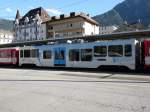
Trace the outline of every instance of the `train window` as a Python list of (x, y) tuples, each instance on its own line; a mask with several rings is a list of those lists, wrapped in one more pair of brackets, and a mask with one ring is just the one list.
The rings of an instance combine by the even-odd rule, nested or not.
[(23, 58), (23, 50), (21, 50), (20, 53), (20, 57)]
[(2, 53), (0, 51), (0, 59), (2, 57)]
[(24, 56), (25, 58), (29, 58), (30, 56), (30, 50), (24, 50)]
[(145, 52), (144, 50), (145, 54), (150, 54), (149, 46), (145, 46)]
[(0, 58), (3, 58), (4, 56), (4, 54), (2, 50), (0, 53)]
[(30, 53), (31, 53), (31, 57), (34, 58), (39, 57), (39, 50), (37, 49), (32, 49)]
[(132, 56), (132, 46), (130, 45), (125, 45), (125, 56), (128, 57)]
[(69, 51), (69, 60), (72, 61), (79, 61), (80, 54), (78, 53), (80, 53), (79, 50), (80, 49), (73, 49)]
[(48, 51), (43, 51), (43, 59), (51, 59), (51, 51), (47, 50)]
[(15, 52), (11, 52), (13, 53), (11, 54), (13, 58), (16, 57), (16, 53)]
[(10, 58), (11, 56), (11, 51), (7, 50), (6, 51), (4, 50), (0, 52), (0, 57), (3, 58)]
[(109, 46), (108, 50), (109, 48), (108, 52), (108, 55), (111, 57), (122, 57), (123, 55), (123, 46), (121, 45), (111, 45), (113, 46)]
[(92, 61), (92, 49), (81, 49), (81, 61)]
[(95, 46), (94, 49), (94, 56), (97, 57), (103, 57), (107, 56), (107, 47), (105, 46)]

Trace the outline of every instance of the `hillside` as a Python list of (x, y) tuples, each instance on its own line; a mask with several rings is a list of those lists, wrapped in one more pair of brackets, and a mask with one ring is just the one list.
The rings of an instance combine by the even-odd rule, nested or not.
[[(146, 26), (150, 24), (150, 0), (125, 0), (125, 1), (115, 6), (112, 10), (105, 13), (104, 14), (95, 16), (94, 19), (98, 21), (102, 21), (102, 24), (107, 25), (111, 25), (112, 23), (115, 24), (119, 24), (122, 22), (119, 20), (123, 19), (121, 20), (126, 21), (129, 23), (132, 23), (137, 21), (141, 21), (142, 24), (146, 25)], [(104, 15), (107, 15), (106, 19), (105, 17), (104, 19)], [(114, 12), (116, 12), (115, 16), (114, 14)], [(112, 16), (113, 14), (114, 16)]]
[(100, 24), (105, 26), (106, 25), (112, 25), (117, 24), (117, 25), (122, 23), (123, 21), (124, 20), (120, 17), (119, 13), (114, 10), (110, 10), (112, 11), (108, 11), (108, 12), (101, 15), (100, 15), (93, 17), (93, 19), (100, 23)]
[(0, 19), (0, 29), (6, 30), (10, 31), (13, 30), (13, 21), (10, 20)]

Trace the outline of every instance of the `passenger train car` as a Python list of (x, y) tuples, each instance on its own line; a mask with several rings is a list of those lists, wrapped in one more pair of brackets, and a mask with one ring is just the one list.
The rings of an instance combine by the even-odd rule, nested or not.
[(6, 64), (4, 65), (18, 65), (19, 63), (19, 48), (1, 48), (0, 51), (0, 64), (2, 65)]
[(105, 65), (120, 66), (124, 66), (134, 70), (136, 67), (136, 52), (135, 52), (137, 40), (132, 39), (129, 40), (125, 40), (111, 41), (95, 42), (85, 43), (67, 44), (53, 45), (33, 46), (21, 47), (20, 50), (19, 66), (21, 66), (25, 64), (33, 64), (37, 66), (52, 67), (62, 67), (81, 68), (98, 68)]
[(132, 70), (139, 69), (150, 69), (150, 40), (144, 40), (140, 41), (135, 39), (128, 39), (124, 40), (117, 40), (93, 42), (73, 43), (56, 44), (52, 45), (29, 46), (28, 46), (13, 48), (1, 48), (0, 51), (0, 64), (16, 65), (20, 66), (27, 65), (35, 65), (41, 67), (59, 67), (80, 68), (99, 68), (105, 66), (111, 66), (118, 67), (116, 66), (126, 67)]

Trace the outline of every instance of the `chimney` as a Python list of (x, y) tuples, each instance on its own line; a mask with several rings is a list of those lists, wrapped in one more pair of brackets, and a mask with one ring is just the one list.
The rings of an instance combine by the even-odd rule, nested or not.
[(56, 16), (52, 16), (51, 19), (52, 20), (56, 20)]
[(75, 12), (71, 12), (70, 15), (70, 17), (74, 17), (75, 16)]
[(60, 19), (64, 19), (64, 14), (62, 14), (61, 16), (60, 14)]
[(88, 17), (91, 15), (87, 14)]

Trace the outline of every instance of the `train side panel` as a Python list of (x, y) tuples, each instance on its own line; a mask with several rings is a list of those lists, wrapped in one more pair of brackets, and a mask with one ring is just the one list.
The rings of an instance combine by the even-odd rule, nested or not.
[(19, 61), (19, 50), (16, 48), (6, 48), (4, 49), (0, 49), (0, 65), (18, 65)]
[(30, 46), (20, 47), (19, 63), (19, 66), (26, 65), (33, 65), (41, 67), (52, 67), (53, 65), (53, 53), (52, 48), (48, 45), (44, 45), (42, 46)]
[(144, 45), (143, 49), (144, 51), (144, 57), (145, 55), (144, 59), (145, 57), (144, 62), (145, 60), (144, 65), (145, 70), (146, 69), (150, 69), (150, 41), (146, 41), (148, 40), (144, 41)]
[[(33, 46), (27, 46), (20, 48), (20, 55), (19, 64), (20, 66), (24, 64), (33, 64), (37, 66), (46, 67), (58, 67), (63, 66), (61, 67), (81, 68), (97, 68), (101, 66), (124, 66), (129, 68), (130, 69), (135, 70), (136, 68), (136, 56), (135, 51), (136, 47), (136, 40), (134, 39), (130, 39), (128, 40), (119, 40), (100, 42), (78, 43), (74, 44), (67, 44), (53, 45)], [(101, 48), (101, 47), (105, 47), (106, 48)]]
[[(103, 66), (122, 66), (127, 67), (130, 69), (135, 70), (136, 68), (136, 56), (135, 51), (136, 47), (136, 41), (135, 39), (132, 39), (128, 40), (123, 40), (125, 41), (120, 40), (107, 42), (103, 42), (89, 43), (84, 44), (72, 45), (66, 48), (68, 48), (67, 54), (69, 54), (67, 58), (67, 67), (71, 67), (86, 68), (97, 68)], [(69, 50), (73, 50), (72, 49), (76, 50), (76, 52), (79, 52), (79, 57), (77, 58), (74, 55), (73, 53), (72, 57), (74, 58), (74, 56), (77, 59), (69, 59), (70, 57), (70, 55)], [(116, 50), (111, 48), (115, 47), (117, 46), (117, 47), (119, 46), (121, 50), (121, 54), (116, 54), (118, 53), (113, 50)], [(106, 49), (106, 53), (104, 54), (104, 51), (100, 52), (99, 50), (102, 50), (101, 47), (106, 47), (103, 49)], [(95, 52), (95, 47), (99, 47), (101, 48), (96, 51), (98, 52)], [(126, 49), (126, 47), (130, 48), (130, 52), (129, 53)], [(85, 59), (83, 55), (87, 56), (86, 57)], [(112, 49), (112, 52), (109, 50)], [(102, 52), (103, 54), (101, 54)], [(118, 48), (117, 49), (118, 51)]]

